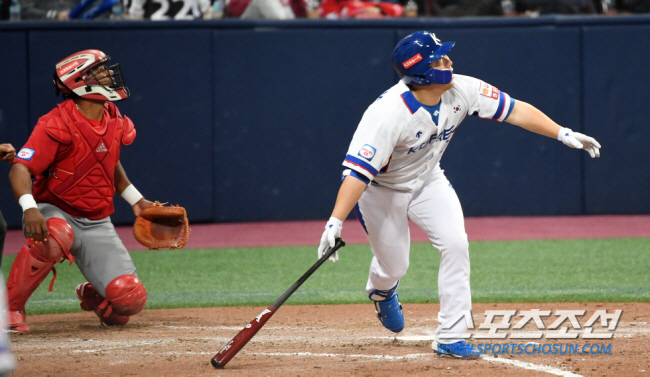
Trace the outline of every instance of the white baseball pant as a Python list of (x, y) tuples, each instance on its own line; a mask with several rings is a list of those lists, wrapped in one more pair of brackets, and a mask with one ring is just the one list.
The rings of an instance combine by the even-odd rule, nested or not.
[[(366, 229), (373, 255), (366, 289), (369, 295), (374, 289), (387, 290), (393, 287), (405, 274), (409, 266), (410, 237), (408, 220), (413, 221), (427, 234), (434, 247), (440, 251), (440, 265), (438, 275), (438, 292), (440, 303), (438, 318), (440, 325), (436, 331), (436, 342), (446, 345), (463, 339), (459, 336), (454, 338), (455, 334), (459, 335), (466, 332), (466, 325), (463, 319), (447, 330), (440, 329), (445, 323), (461, 310), (471, 310), (469, 243), (465, 230), (463, 214), (459, 199), (441, 169), (437, 167), (422, 188), (415, 192), (398, 191), (375, 185), (369, 186), (358, 202), (357, 215)], [(445, 332), (445, 339), (438, 337)]]

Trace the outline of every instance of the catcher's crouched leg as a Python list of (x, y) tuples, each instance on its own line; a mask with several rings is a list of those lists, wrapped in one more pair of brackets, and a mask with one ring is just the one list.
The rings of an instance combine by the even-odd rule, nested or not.
[(29, 329), (25, 323), (26, 316), (25, 305), (30, 296), (43, 281), (50, 271), (54, 271), (54, 276), (50, 284), (49, 291), (51, 291), (56, 277), (55, 263), (67, 258), (72, 262), (74, 258), (69, 254), (74, 238), (74, 233), (71, 227), (65, 220), (58, 218), (51, 218), (46, 221), (50, 238), (44, 243), (36, 243), (29, 239), (21, 249), (11, 267), (7, 283), (7, 292), (9, 307), (9, 317), (10, 327), (12, 331), (28, 333)]
[(128, 274), (119, 276), (110, 282), (106, 288), (106, 298), (101, 297), (92, 286), (89, 282), (78, 285), (76, 292), (81, 302), (80, 306), (83, 310), (90, 311), (94, 311), (100, 319), (101, 323), (107, 325), (125, 325), (129, 320), (130, 316), (139, 313), (144, 307), (146, 303), (146, 290), (144, 286), (135, 275)]

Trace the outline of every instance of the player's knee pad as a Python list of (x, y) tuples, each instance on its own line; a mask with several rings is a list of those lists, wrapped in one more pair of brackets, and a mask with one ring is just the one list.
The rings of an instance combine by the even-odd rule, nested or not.
[(71, 264), (74, 260), (74, 258), (70, 253), (74, 240), (74, 232), (73, 230), (66, 220), (54, 217), (48, 219), (46, 222), (49, 234), (49, 240), (43, 244), (48, 252), (47, 257), (57, 262), (62, 258), (69, 259)]
[(36, 258), (43, 259), (57, 263), (63, 258), (70, 259), (71, 264), (74, 259), (70, 253), (74, 239), (74, 233), (71, 227), (66, 220), (58, 218), (49, 218), (46, 223), (49, 234), (48, 242), (40, 243), (36, 243), (30, 240), (27, 241), (27, 245), (32, 253)]
[(123, 316), (129, 316), (139, 313), (145, 307), (147, 295), (146, 289), (137, 276), (130, 274), (122, 275), (112, 280), (106, 287), (106, 299), (112, 307), (112, 311)]

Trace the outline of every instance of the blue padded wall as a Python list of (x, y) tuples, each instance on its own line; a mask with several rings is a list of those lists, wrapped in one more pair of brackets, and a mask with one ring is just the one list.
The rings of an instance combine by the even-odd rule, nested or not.
[(609, 26), (586, 27), (584, 33), (584, 57), (583, 68), (584, 74), (585, 132), (599, 140), (602, 146), (602, 157), (597, 161), (585, 161), (586, 213), (596, 214), (609, 213), (650, 213), (650, 150), (647, 145), (650, 138), (648, 95), (650, 83), (650, 72), (647, 67), (650, 62), (650, 51), (644, 41), (650, 40), (650, 25), (623, 26)]
[(332, 208), (340, 181), (343, 160), (350, 140), (365, 108), (393, 82), (390, 52), (394, 44), (391, 30), (302, 30), (264, 30), (251, 33), (247, 30), (216, 31), (214, 39), (215, 63), (215, 208), (216, 220), (239, 221), (304, 219), (328, 216)]
[[(18, 152), (29, 136), (29, 121), (27, 108), (28, 90), (26, 83), (28, 75), (28, 67), (27, 60), (28, 56), (26, 34), (19, 31), (3, 31), (0, 35), (0, 82), (2, 86), (0, 90), (0, 143), (11, 143)], [(8, 179), (10, 165), (0, 161), (0, 209), (9, 227), (20, 227), (22, 214), (21, 208), (14, 199)]]

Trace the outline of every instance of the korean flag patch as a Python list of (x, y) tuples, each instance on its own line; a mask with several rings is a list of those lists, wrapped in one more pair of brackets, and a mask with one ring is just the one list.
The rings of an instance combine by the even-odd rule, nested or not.
[(16, 155), (16, 158), (26, 161), (31, 161), (32, 158), (35, 152), (33, 149), (26, 148), (22, 148)]
[(371, 161), (374, 156), (376, 152), (376, 149), (370, 145), (369, 144), (365, 144), (360, 150), (357, 154), (368, 161)]

